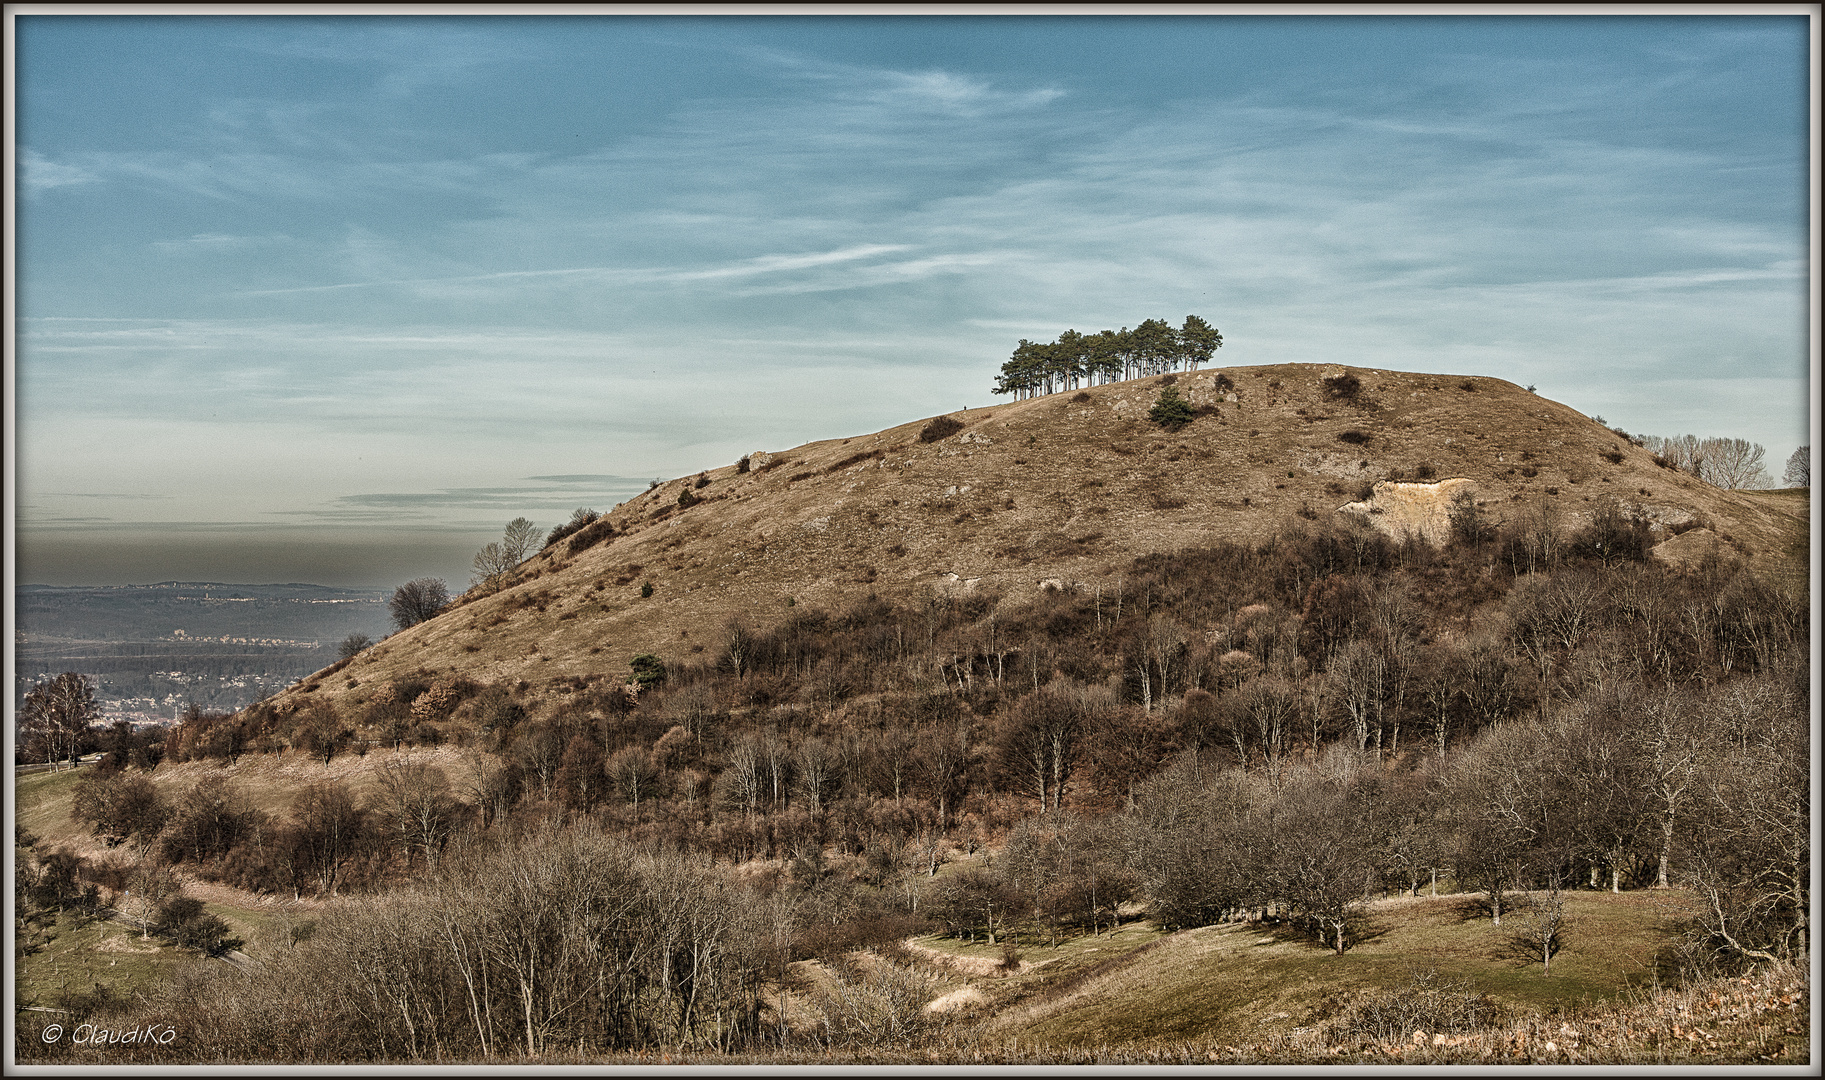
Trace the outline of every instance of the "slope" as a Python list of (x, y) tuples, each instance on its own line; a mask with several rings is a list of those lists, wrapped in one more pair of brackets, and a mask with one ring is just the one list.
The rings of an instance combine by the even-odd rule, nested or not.
[[(560, 541), (521, 566), (513, 584), (489, 596), (470, 594), (442, 614), (370, 648), (342, 670), (313, 678), (277, 697), (282, 712), (311, 694), (339, 705), (359, 705), (385, 680), (455, 674), (480, 683), (525, 681), (535, 687), (591, 676), (622, 678), (633, 656), (651, 652), (670, 662), (714, 658), (727, 620), (771, 623), (799, 603), (834, 607), (872, 592), (894, 601), (947, 593), (1022, 598), (1044, 588), (1112, 589), (1133, 557), (1224, 540), (1255, 543), (1300, 520), (1425, 533), (1442, 542), (1446, 500), (1467, 489), (1492, 525), (1544, 503), (1569, 534), (1610, 496), (1651, 520), (1679, 558), (1739, 557), (1767, 576), (1798, 585), (1806, 574), (1806, 502), (1724, 491), (1670, 468), (1589, 417), (1502, 380), (1300, 364), (1220, 369), (1138, 379), (908, 423), (870, 435), (816, 442), (664, 483), (606, 513), (616, 535), (574, 554)], [(1175, 384), (1201, 415), (1176, 433), (1148, 421), (1148, 410), (1166, 384)]]

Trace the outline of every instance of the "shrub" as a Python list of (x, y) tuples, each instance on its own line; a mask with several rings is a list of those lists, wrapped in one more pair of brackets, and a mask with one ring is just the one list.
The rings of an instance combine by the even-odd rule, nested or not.
[(569, 521), (553, 528), (547, 536), (545, 547), (549, 548), (558, 542), (578, 532), (597, 520), (600, 515), (591, 508), (578, 508)]
[(1353, 445), (1363, 445), (1370, 441), (1371, 437), (1368, 433), (1359, 430), (1351, 429), (1338, 434), (1338, 440)]
[(750, 457), (745, 455), (736, 462), (736, 470), (737, 474), (745, 474), (749, 472), (751, 467)]
[(1578, 555), (1599, 560), (1606, 566), (1618, 560), (1641, 561), (1646, 558), (1653, 541), (1647, 521), (1638, 514), (1629, 514), (1614, 496), (1606, 496), (1600, 500), (1586, 526), (1575, 534), (1572, 540), (1572, 548)]
[(206, 913), (202, 901), (180, 895), (166, 902), (159, 910), (156, 932), (170, 937), (182, 946), (200, 949), (213, 955), (238, 948), (243, 943), (241, 939), (230, 937), (228, 925), (220, 918)]
[(573, 555), (585, 550), (608, 538), (612, 538), (617, 533), (607, 517), (599, 517), (569, 537), (568, 550)]
[(945, 1017), (924, 1007), (935, 997), (940, 985), (928, 977), (889, 962), (879, 961), (865, 965), (840, 963), (830, 967), (827, 980), (814, 991), (811, 1007), (819, 1038), (827, 1047), (855, 1047), (905, 1049), (926, 1043), (947, 1025)]
[(1076, 403), (1083, 403), (1091, 400), (1091, 395), (1086, 391), (1078, 391), (1070, 400)]
[(1217, 390), (1226, 391), (1234, 389), (1234, 382), (1226, 372), (1218, 374), (1215, 379), (1214, 385)]
[(341, 659), (348, 660), (367, 648), (373, 643), (369, 635), (359, 632), (355, 632), (344, 638), (339, 645), (339, 655)]
[(884, 450), (875, 450), (859, 452), (840, 460), (824, 469), (824, 473), (834, 473), (869, 460), (884, 458)]
[(1452, 498), (1447, 514), (1452, 538), (1460, 543), (1475, 546), (1494, 538), (1494, 529), (1484, 519), (1473, 494), (1468, 491), (1461, 491)]
[(1431, 1034), (1461, 1033), (1494, 1026), (1504, 1019), (1502, 1007), (1487, 995), (1478, 994), (1466, 980), (1446, 981), (1434, 971), (1414, 972), (1406, 986), (1373, 990), (1356, 996), (1333, 1023), (1330, 1034), (1332, 1043), (1365, 1040), (1396, 1042), (1406, 1040), (1415, 1030)]
[(1323, 379), (1322, 384), (1328, 397), (1348, 401), (1357, 401), (1362, 389), (1361, 379), (1352, 373), (1346, 372), (1340, 375)]
[(1162, 389), (1148, 414), (1151, 421), (1169, 430), (1179, 430), (1191, 422), (1196, 415), (1192, 404), (1182, 396), (1176, 387), (1170, 385)]
[(643, 687), (659, 684), (665, 681), (667, 674), (666, 664), (659, 658), (651, 654), (642, 654), (633, 658), (630, 664), (631, 676), (634, 683)]
[(948, 437), (962, 430), (965, 425), (951, 416), (941, 416), (930, 421), (920, 432), (918, 441), (922, 443), (933, 443)]
[(680, 489), (677, 503), (678, 509), (687, 509), (702, 501), (688, 486)]

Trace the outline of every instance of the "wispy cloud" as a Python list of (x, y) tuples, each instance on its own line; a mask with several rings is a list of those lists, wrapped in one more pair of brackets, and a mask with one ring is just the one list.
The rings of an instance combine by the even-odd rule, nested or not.
[(835, 251), (757, 256), (720, 266), (699, 269), (586, 267), (518, 271), (367, 282), (355, 282), (279, 289), (241, 290), (244, 295), (278, 295), (358, 289), (506, 281), (524, 279), (590, 277), (607, 283), (622, 284), (705, 281), (744, 278), (831, 266), (906, 250), (909, 246), (870, 244)]
[[(1011, 55), (994, 72), (964, 57), (869, 65), (827, 48), (782, 49), (667, 21), (614, 40), (630, 48), (655, 41), (701, 71), (627, 123), (549, 124), (593, 107), (589, 100), (544, 100), (517, 82), (511, 108), (476, 110), (444, 129), (420, 123), (447, 88), (483, 91), (556, 55), (513, 34), (284, 32), (252, 47), (311, 67), (326, 90), (266, 101), (239, 90), (200, 100), (194, 139), (33, 143), (20, 174), (57, 243), (33, 249), (18, 341), (22, 486), (65, 492), (117, 491), (128, 476), (172, 500), (146, 504), (145, 516), (198, 517), (211, 498), (225, 519), (304, 527), (448, 526), (611, 501), (645, 485), (631, 473), (677, 475), (735, 457), (989, 401), (987, 386), (1015, 340), (1203, 313), (1224, 330), (1223, 363), (1318, 361), (1501, 375), (1635, 428), (1713, 408), (1703, 431), (1775, 443), (1804, 435), (1787, 408), (1777, 420), (1753, 393), (1791, 393), (1805, 376), (1803, 162), (1782, 142), (1692, 110), (1720, 85), (1752, 88), (1728, 100), (1759, 105), (1755, 72), (1718, 64), (1747, 47), (1696, 34), (1651, 65), (1498, 46), (1381, 65), (1399, 78), (1289, 68), (1225, 83), (1219, 54), (1171, 94), (1099, 95), (1094, 74)], [(35, 496), (34, 514), (79, 516), (93, 501)], [(1103, 55), (1146, 80), (1147, 64), (1114, 45)], [(162, 313), (146, 319), (59, 318), (122, 310)], [(70, 223), (103, 222), (105, 245)]]
[(60, 187), (97, 183), (103, 178), (93, 172), (78, 166), (50, 160), (31, 148), (23, 148), (19, 166), (19, 178), (28, 195)]

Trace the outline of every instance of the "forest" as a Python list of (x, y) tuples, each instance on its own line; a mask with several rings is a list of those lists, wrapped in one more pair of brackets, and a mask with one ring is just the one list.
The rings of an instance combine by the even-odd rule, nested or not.
[[(147, 924), (222, 949), (226, 930), (197, 924), (179, 876), (268, 895), (339, 898), (316, 931), (251, 981), (231, 968), (186, 979), (124, 1015), (184, 1016), (207, 1055), (307, 1061), (463, 1059), (668, 1046), (713, 1050), (878, 1039), (898, 990), (843, 958), (927, 932), (1001, 943), (1055, 941), (1144, 917), (1169, 930), (1243, 919), (1287, 928), (1323, 952), (1343, 955), (1374, 930), (1370, 898), (1442, 888), (1469, 894), (1545, 968), (1565, 946), (1554, 905), (1575, 891), (1689, 890), (1697, 913), (1664, 958), (1668, 974), (1725, 972), (1807, 956), (1810, 942), (1809, 610), (1805, 596), (1718, 558), (1681, 570), (1650, 557), (1645, 523), (1610, 513), (1571, 529), (1544, 503), (1497, 530), (1460, 516), (1453, 543), (1395, 542), (1365, 526), (1294, 521), (1256, 545), (1222, 543), (1133, 560), (1100, 585), (1050, 589), (1023, 599), (984, 594), (896, 602), (869, 594), (843, 608), (729, 621), (716, 641), (671, 663), (643, 654), (628, 668), (536, 686), (432, 675), (398, 681), (354, 713), (317, 701), (283, 715), (265, 703), (231, 715), (193, 711), (160, 742), (122, 729), (100, 736), (109, 756), (80, 784), (73, 813), (111, 848), (88, 861), (41, 849), (18, 874), (22, 909), (142, 904)], [(233, 763), (250, 755), (379, 761), (365, 793), (333, 780), (307, 785), (286, 810), (263, 811), (228, 772), (170, 791), (156, 773), (186, 760)], [(836, 980), (811, 1035), (791, 1034), (775, 993), (795, 960), (824, 958)], [(918, 1043), (919, 1013), (900, 1008), (906, 1044)]]

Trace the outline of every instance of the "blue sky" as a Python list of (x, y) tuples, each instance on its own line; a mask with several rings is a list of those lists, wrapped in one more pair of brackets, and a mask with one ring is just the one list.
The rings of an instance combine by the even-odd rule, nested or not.
[(191, 579), (381, 585), (428, 573), (465, 583), (470, 553), (518, 514), (550, 527), (579, 505), (605, 509), (659, 478), (993, 400), (987, 389), (1016, 341), (1202, 314), (1226, 335), (1218, 364), (1315, 362), (1501, 376), (1637, 432), (1737, 436), (1765, 444), (1773, 474), (1808, 436), (1808, 25), (1804, 17), (1104, 18), (137, 17), (28, 15), (17, 18), (17, 581), (95, 583)]

